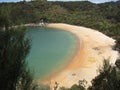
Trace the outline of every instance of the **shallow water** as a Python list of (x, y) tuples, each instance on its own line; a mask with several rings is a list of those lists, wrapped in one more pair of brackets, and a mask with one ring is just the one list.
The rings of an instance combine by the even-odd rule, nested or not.
[(48, 77), (50, 75), (63, 67), (69, 62), (70, 56), (71, 58), (75, 51), (76, 41), (76, 37), (72, 34), (69, 32), (61, 30), (49, 28), (33, 27), (27, 27), (28, 30), (26, 34), (27, 37), (31, 38), (31, 47), (30, 52), (27, 58), (28, 66), (31, 71), (34, 75), (34, 76), (37, 80), (38, 78), (41, 79)]

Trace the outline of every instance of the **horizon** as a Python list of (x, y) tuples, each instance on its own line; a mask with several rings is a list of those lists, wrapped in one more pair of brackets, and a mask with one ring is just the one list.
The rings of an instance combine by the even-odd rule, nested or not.
[[(119, 0), (46, 0), (49, 1), (61, 1), (65, 2), (76, 1), (89, 1), (93, 3), (102, 3), (109, 2), (113, 1), (114, 2)], [(0, 0), (0, 4), (2, 2), (16, 2), (25, 1), (23, 0)], [(24, 0), (27, 1), (32, 1), (30, 0)]]

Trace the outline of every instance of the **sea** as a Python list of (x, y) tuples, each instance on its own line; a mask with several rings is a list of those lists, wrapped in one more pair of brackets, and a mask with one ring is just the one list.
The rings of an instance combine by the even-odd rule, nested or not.
[(76, 50), (76, 45), (77, 41), (76, 36), (71, 33), (67, 31), (57, 29), (42, 27), (27, 27), (26, 36), (26, 38), (29, 38), (31, 40), (30, 45), (31, 43), (31, 48), (29, 53), (26, 59), (27, 66), (31, 73), (34, 77), (34, 79), (44, 79), (48, 77), (56, 72), (59, 72), (59, 70), (63, 69), (70, 61), (74, 54)]

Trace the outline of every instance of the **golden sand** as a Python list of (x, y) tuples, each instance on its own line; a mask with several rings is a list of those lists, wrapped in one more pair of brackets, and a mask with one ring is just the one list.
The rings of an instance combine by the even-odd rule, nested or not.
[(79, 80), (83, 80), (84, 79), (88, 81), (88, 84), (90, 84), (90, 82), (97, 74), (97, 70), (100, 65), (102, 65), (103, 60), (105, 59), (109, 59), (112, 64), (114, 64), (116, 59), (118, 58), (118, 52), (113, 50), (112, 49), (112, 48), (115, 44), (115, 40), (103, 34), (102, 33), (92, 29), (83, 27), (81, 26), (76, 26), (67, 24), (59, 23), (51, 23), (53, 24), (48, 24), (47, 27), (60, 29), (68, 31), (72, 33), (77, 36), (78, 40), (78, 47), (79, 47), (75, 54), (73, 58), (65, 68), (44, 81), (46, 83), (50, 84), (52, 88), (53, 86), (54, 88), (55, 82), (59, 83), (59, 86), (62, 87), (62, 86), (66, 87), (70, 87), (74, 84), (76, 83), (77, 84)]

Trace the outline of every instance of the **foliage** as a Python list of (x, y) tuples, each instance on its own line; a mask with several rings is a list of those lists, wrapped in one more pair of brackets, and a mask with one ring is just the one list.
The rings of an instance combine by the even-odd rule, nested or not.
[(85, 80), (79, 80), (78, 84), (75, 84), (70, 87), (72, 88), (69, 88), (61, 87), (60, 90), (86, 90), (87, 81)]
[(27, 70), (25, 59), (28, 53), (29, 53), (30, 47), (30, 40), (24, 38), (25, 34), (25, 28), (23, 27), (15, 27), (9, 26), (9, 23), (7, 19), (3, 14), (4, 13), (1, 13), (0, 20), (1, 20), (0, 27), (0, 90), (34, 90), (36, 88), (34, 84), (33, 86), (33, 82), (32, 77), (29, 71), (30, 70)]
[[(95, 29), (100, 31), (111, 37), (112, 37), (117, 40), (117, 42), (119, 42), (120, 40), (120, 29), (119, 31), (120, 25), (120, 2), (118, 1), (114, 2), (110, 2), (99, 4), (95, 4), (88, 1), (84, 1), (68, 2), (52, 2), (44, 0), (36, 0), (38, 1), (33, 0), (35, 1), (26, 2), (8, 3), (0, 3), (0, 11), (7, 11), (8, 18), (16, 25), (17, 24), (32, 23), (36, 23), (40, 22), (40, 19), (43, 18), (47, 18), (48, 21), (54, 23), (66, 23), (70, 24), (79, 25)], [(116, 48), (119, 48), (118, 51), (120, 48), (120, 43), (117, 43)], [(5, 21), (4, 19), (3, 21)]]
[(99, 68), (99, 75), (97, 76), (91, 81), (92, 85), (87, 88), (86, 89), (87, 83), (85, 80), (80, 80), (78, 85), (76, 84), (75, 84), (70, 88), (69, 89), (64, 87), (63, 87), (59, 90), (119, 90), (120, 86), (120, 59), (116, 60), (116, 62), (114, 66), (109, 63), (109, 60), (104, 60), (102, 67)]
[(0, 28), (3, 27), (5, 27), (7, 30), (8, 25), (9, 27), (10, 22), (8, 18), (8, 13), (3, 9), (1, 9), (0, 12)]
[(107, 60), (105, 60), (103, 65), (104, 66), (100, 68), (99, 71), (99, 75), (92, 80), (92, 86), (89, 87), (88, 90), (119, 90), (120, 86), (120, 78), (118, 78), (118, 71), (120, 74), (120, 70), (116, 68), (118, 67), (116, 66), (114, 66), (110, 65), (109, 61)]
[(39, 84), (35, 90), (51, 90), (49, 86), (50, 85), (46, 85), (40, 84), (40, 86)]
[(79, 80), (79, 84), (77, 84), (79, 85), (75, 84), (68, 90), (86, 90), (85, 87), (87, 83), (86, 80)]
[(116, 63), (116, 67), (120, 69), (120, 59), (119, 59), (117, 61), (116, 59), (115, 65)]
[[(120, 51), (120, 1), (114, 2), (110, 2), (99, 4), (95, 4), (87, 1), (77, 2), (49, 2), (40, 0), (34, 1), (35, 0), (28, 2), (6, 3), (0, 3), (0, 82), (1, 86), (0, 87), (4, 88), (6, 83), (6, 89), (3, 90), (5, 90), (9, 87), (10, 88), (17, 86), (16, 85), (21, 87), (22, 89), (22, 86), (29, 86), (32, 88), (36, 88), (32, 86), (32, 76), (29, 76), (30, 72), (26, 70), (25, 59), (30, 47), (28, 39), (24, 40), (25, 28), (8, 28), (10, 24), (19, 25), (19, 24), (30, 23), (37, 23), (39, 22), (41, 18), (47, 18), (49, 22), (67, 23), (70, 24), (79, 25), (91, 28), (98, 30), (111, 37), (117, 40), (117, 43), (115, 47), (116, 50)], [(118, 66), (113, 67), (107, 62), (105, 62), (103, 68), (100, 69), (100, 73), (92, 82), (92, 86), (88, 88), (91, 90), (96, 90), (95, 87), (98, 90), (106, 89), (107, 90), (117, 90), (119, 81), (117, 81), (116, 76), (116, 67)], [(79, 85), (75, 85), (71, 88), (79, 88)], [(20, 69), (19, 66), (23, 66)], [(16, 79), (15, 81), (12, 79)], [(28, 83), (29, 80), (30, 83)], [(99, 81), (99, 83), (96, 82)], [(114, 85), (115, 87), (112, 86)]]

